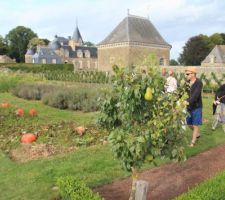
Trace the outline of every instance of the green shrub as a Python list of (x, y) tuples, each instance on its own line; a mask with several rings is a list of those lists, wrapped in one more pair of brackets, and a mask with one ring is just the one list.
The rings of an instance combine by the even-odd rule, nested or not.
[(4, 68), (5, 67), (11, 70), (16, 71), (28, 72), (37, 73), (48, 71), (56, 71), (54, 70), (61, 71), (68, 71), (72, 72), (74, 69), (73, 64), (41, 64), (23, 63), (16, 63), (12, 64), (4, 64)]
[(35, 76), (32, 74), (25, 73), (27, 74), (21, 73), (14, 73), (8, 72), (10, 73), (0, 74), (0, 92), (8, 92), (15, 88), (18, 84), (25, 83), (34, 82), (39, 81), (44, 79), (39, 76)]
[(83, 88), (79, 88), (81, 89), (75, 88), (67, 88), (65, 87), (60, 89), (55, 92), (53, 92), (46, 94), (43, 98), (43, 103), (48, 105), (54, 107), (62, 109), (81, 110), (87, 112), (93, 111), (97, 111), (98, 109), (97, 101), (98, 97), (103, 95), (97, 90), (99, 89)]
[(175, 199), (178, 200), (224, 200), (225, 194), (225, 171), (221, 172), (223, 173), (216, 174), (218, 175), (216, 176), (191, 190)]
[(70, 177), (69, 176), (67, 177), (58, 178), (57, 183), (58, 188), (59, 186), (60, 197), (61, 195), (62, 200), (102, 200), (102, 198), (97, 193), (93, 193), (93, 191), (89, 188), (81, 181), (74, 179), (76, 178)]
[(56, 86), (48, 84), (19, 84), (12, 90), (12, 94), (18, 97), (30, 100), (41, 100), (43, 96), (47, 93), (49, 93), (54, 91), (58, 88)]

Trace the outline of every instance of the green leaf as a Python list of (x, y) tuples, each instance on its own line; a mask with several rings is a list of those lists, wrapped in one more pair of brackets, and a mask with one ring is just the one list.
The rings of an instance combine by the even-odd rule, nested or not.
[(149, 156), (148, 154), (145, 158), (145, 160), (149, 161), (153, 161), (154, 157), (153, 156), (149, 154)]
[(146, 141), (144, 137), (142, 136), (140, 137), (138, 137), (137, 140), (139, 143), (145, 143)]

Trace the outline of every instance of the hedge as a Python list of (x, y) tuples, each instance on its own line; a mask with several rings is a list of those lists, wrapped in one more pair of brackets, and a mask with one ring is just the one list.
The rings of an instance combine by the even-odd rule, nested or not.
[(74, 68), (73, 64), (42, 64), (24, 63), (14, 63), (10, 64), (2, 63), (1, 62), (0, 67), (4, 67), (9, 69), (13, 71), (21, 71), (26, 72), (39, 73), (47, 71), (56, 71), (54, 70), (61, 71), (68, 71), (73, 72)]

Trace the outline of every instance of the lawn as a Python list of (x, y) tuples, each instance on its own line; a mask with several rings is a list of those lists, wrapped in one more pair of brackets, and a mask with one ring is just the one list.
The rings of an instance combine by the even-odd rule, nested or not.
[[(27, 200), (54, 199), (58, 194), (57, 190), (54, 190), (55, 183), (57, 178), (63, 176), (71, 175), (86, 182), (89, 186), (93, 187), (117, 180), (128, 176), (129, 174), (123, 171), (117, 161), (113, 158), (109, 145), (98, 144), (90, 147), (81, 147), (74, 152), (45, 159), (35, 160), (23, 163), (11, 161), (3, 151), (0, 152), (0, 199), (5, 200), (16, 200), (20, 199)], [(89, 113), (73, 112), (65, 110), (59, 110), (44, 105), (40, 102), (36, 101), (28, 101), (16, 98), (7, 93), (0, 93), (0, 102), (7, 101), (11, 103), (27, 109), (35, 107), (39, 113), (38, 119), (32, 119), (34, 123), (38, 123), (42, 124), (47, 123), (59, 123), (62, 121), (74, 121), (79, 124), (91, 124), (95, 121), (97, 113)], [(188, 157), (195, 155), (201, 152), (216, 146), (225, 142), (225, 138), (221, 126), (213, 132), (211, 131), (212, 105), (212, 96), (204, 96), (204, 123), (201, 129), (202, 136), (200, 140), (194, 148), (186, 147), (185, 151)], [(4, 134), (2, 130), (7, 130), (5, 123), (0, 132), (1, 136)], [(145, 164), (144, 168), (149, 168), (154, 166)], [(188, 129), (187, 133), (191, 138), (191, 133)], [(159, 164), (165, 163), (169, 161), (160, 161)], [(29, 122), (25, 120), (26, 126)], [(12, 126), (11, 122), (8, 123)]]

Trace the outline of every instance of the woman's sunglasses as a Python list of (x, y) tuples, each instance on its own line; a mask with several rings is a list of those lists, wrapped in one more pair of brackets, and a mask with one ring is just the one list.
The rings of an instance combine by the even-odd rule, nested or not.
[(187, 76), (191, 74), (193, 73), (186, 73), (186, 77)]

